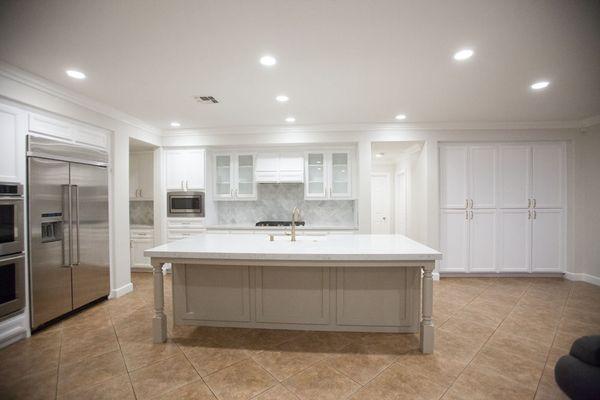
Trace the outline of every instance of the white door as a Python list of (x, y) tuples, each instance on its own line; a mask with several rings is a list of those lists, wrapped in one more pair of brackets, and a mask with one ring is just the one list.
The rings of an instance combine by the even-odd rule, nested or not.
[(470, 224), (469, 229), (469, 272), (492, 272), (496, 271), (496, 209), (483, 209), (477, 210), (469, 211)]
[(215, 157), (215, 166), (214, 170), (215, 178), (215, 199), (233, 199), (233, 158), (231, 154), (217, 154)]
[(453, 272), (468, 272), (468, 228), (469, 224), (468, 215), (468, 211), (462, 210), (442, 210), (440, 219), (441, 225), (441, 250), (443, 254), (443, 258), (440, 264), (440, 271)]
[(532, 211), (533, 215), (532, 224), (532, 257), (531, 255), (532, 272), (558, 272), (563, 271), (563, 251), (562, 246), (563, 242), (562, 225), (563, 210), (537, 209)]
[(563, 162), (563, 145), (560, 143), (548, 143), (546, 144), (535, 144), (532, 148), (532, 191), (531, 195), (535, 202), (535, 208), (559, 208), (563, 206), (562, 196), (563, 176), (562, 178)]
[(530, 195), (531, 146), (525, 145), (500, 145), (499, 152), (499, 183), (498, 187), (500, 207), (505, 208), (528, 208)]
[(326, 184), (325, 179), (326, 175), (325, 162), (325, 153), (308, 153), (306, 159), (306, 169), (305, 192), (305, 198), (322, 199), (326, 198)]
[(334, 152), (331, 154), (330, 183), (330, 198), (347, 198), (351, 197), (351, 175), (350, 156), (349, 152)]
[(468, 155), (468, 150), (467, 146), (444, 146), (440, 148), (440, 184), (441, 208), (465, 208), (468, 195), (467, 165)]
[(530, 272), (531, 243), (531, 211), (527, 209), (505, 209), (499, 211), (498, 258), (499, 272)]
[(249, 200), (256, 199), (256, 184), (254, 176), (254, 155), (250, 154), (238, 154), (236, 157), (236, 177), (235, 181), (236, 185), (235, 190), (235, 197), (241, 199)]
[(407, 201), (406, 178), (406, 174), (404, 170), (396, 174), (395, 189), (395, 233), (398, 234), (406, 235), (407, 229)]
[(469, 147), (470, 200), (471, 198), (473, 208), (496, 208), (496, 169), (497, 147), (493, 145), (478, 145)]
[(194, 150), (190, 150), (186, 151), (184, 171), (185, 172), (186, 188), (192, 190), (205, 189), (205, 151), (201, 149)]
[(390, 192), (390, 178), (389, 174), (373, 174), (371, 177), (371, 196), (372, 218), (372, 234), (390, 234), (390, 213), (391, 209)]
[(186, 155), (185, 151), (166, 151), (165, 156), (166, 190), (185, 190)]

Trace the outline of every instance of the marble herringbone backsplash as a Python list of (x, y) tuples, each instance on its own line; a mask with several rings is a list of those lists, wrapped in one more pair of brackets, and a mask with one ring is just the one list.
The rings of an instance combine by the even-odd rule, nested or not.
[(293, 207), (298, 207), (301, 211), (301, 219), (306, 221), (307, 225), (318, 226), (355, 226), (355, 200), (304, 201), (304, 186), (300, 184), (257, 184), (258, 201), (224, 201), (216, 203), (219, 224), (253, 224), (261, 220), (290, 220)]

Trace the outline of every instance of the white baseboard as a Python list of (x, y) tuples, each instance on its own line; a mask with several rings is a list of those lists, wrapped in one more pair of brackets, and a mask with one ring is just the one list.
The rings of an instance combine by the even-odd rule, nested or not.
[(120, 297), (125, 295), (133, 291), (133, 285), (131, 282), (121, 287), (116, 289), (112, 289), (110, 292), (109, 299), (112, 299)]
[(572, 281), (582, 281), (598, 286), (600, 286), (600, 277), (595, 276), (588, 274), (583, 273), (579, 273), (565, 272), (565, 278)]
[(440, 279), (440, 273), (438, 272), (433, 272), (432, 275), (434, 281), (439, 281)]
[(28, 333), (26, 327), (26, 318), (25, 314), (21, 314), (6, 320), (0, 322), (0, 348), (3, 348), (9, 345), (27, 337)]

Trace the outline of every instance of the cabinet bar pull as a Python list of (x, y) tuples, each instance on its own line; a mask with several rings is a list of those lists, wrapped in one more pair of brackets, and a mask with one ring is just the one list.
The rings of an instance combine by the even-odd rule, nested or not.
[(532, 202), (531, 199), (532, 198), (528, 199), (528, 208), (532, 208), (531, 207)]
[(470, 218), (472, 221), (473, 217), (473, 211), (470, 211)]
[(529, 209), (528, 214), (528, 219), (531, 219), (531, 212)]
[(467, 211), (465, 211), (465, 220), (468, 220), (469, 218), (469, 212)]
[(465, 199), (465, 208), (468, 209), (469, 207), (469, 200), (467, 199)]
[(537, 218), (537, 214), (535, 210), (533, 212), (533, 219), (536, 219)]
[(473, 199), (470, 199), (470, 207), (472, 210), (473, 206)]
[(536, 208), (537, 203), (535, 197), (533, 200), (533, 208)]

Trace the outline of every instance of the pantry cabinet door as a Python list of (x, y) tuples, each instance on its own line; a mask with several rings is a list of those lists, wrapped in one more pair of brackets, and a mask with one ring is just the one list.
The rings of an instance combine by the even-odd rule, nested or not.
[(450, 208), (466, 208), (466, 204), (468, 196), (468, 147), (451, 145), (440, 147), (440, 207), (445, 209)]
[(532, 272), (560, 272), (564, 271), (563, 264), (563, 210), (542, 209), (533, 211), (532, 228)]
[(535, 144), (532, 148), (532, 197), (535, 201), (535, 208), (561, 208), (563, 205), (563, 151), (564, 147), (562, 143), (545, 143), (543, 144)]
[(530, 210), (524, 209), (505, 209), (499, 211), (498, 256), (499, 272), (530, 272), (531, 243), (531, 214)]
[(443, 254), (443, 258), (440, 264), (440, 271), (449, 272), (468, 272), (468, 257), (469, 253), (468, 244), (468, 227), (469, 223), (468, 216), (468, 211), (462, 210), (442, 210), (441, 215), (441, 250)]
[(139, 159), (138, 154), (130, 153), (129, 158), (129, 195), (130, 199), (134, 199), (138, 197), (139, 193), (139, 184), (138, 177), (139, 163)]
[(492, 272), (496, 271), (496, 209), (491, 210), (477, 210), (469, 211), (470, 215), (469, 238), (469, 272)]
[(496, 191), (497, 147), (493, 145), (478, 145), (469, 147), (469, 152), (470, 198), (472, 202), (471, 206), (476, 209), (487, 208), (496, 208)]
[(500, 208), (528, 208), (530, 199), (531, 161), (531, 147), (528, 145), (500, 145), (499, 152), (499, 183), (498, 187)]
[(154, 154), (151, 152), (137, 154), (137, 159), (138, 161), (136, 166), (137, 170), (137, 185), (139, 189), (138, 196), (146, 200), (153, 200), (154, 196)]

